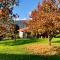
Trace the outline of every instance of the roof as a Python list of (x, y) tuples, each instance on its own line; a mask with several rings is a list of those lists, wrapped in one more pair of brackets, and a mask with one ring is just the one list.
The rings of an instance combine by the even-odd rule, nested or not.
[(17, 31), (22, 32), (30, 32), (29, 28), (27, 26), (26, 28), (20, 29)]

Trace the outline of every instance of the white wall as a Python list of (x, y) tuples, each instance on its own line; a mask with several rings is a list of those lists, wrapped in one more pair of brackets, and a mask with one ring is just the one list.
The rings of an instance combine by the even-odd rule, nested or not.
[(19, 37), (22, 38), (23, 38), (23, 32), (19, 32)]

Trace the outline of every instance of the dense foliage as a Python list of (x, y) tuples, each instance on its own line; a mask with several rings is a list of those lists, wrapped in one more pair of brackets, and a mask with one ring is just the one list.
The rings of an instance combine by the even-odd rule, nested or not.
[[(18, 4), (18, 0), (0, 0), (0, 39), (3, 35), (5, 38), (6, 34), (8, 34), (8, 33), (13, 33), (15, 28), (14, 26), (15, 26), (13, 21), (12, 18), (13, 17), (13, 13), (12, 13), (13, 7)], [(5, 35), (5, 36), (4, 35)]]
[(58, 7), (54, 4), (52, 0), (46, 0), (48, 1), (44, 0), (43, 1), (42, 5), (41, 6), (39, 2), (38, 7), (38, 9), (33, 11), (31, 15), (32, 21), (31, 19), (28, 25), (30, 29), (33, 33), (33, 34), (38, 35), (39, 34), (40, 35), (44, 35), (49, 37), (49, 42), (51, 45), (51, 40), (53, 37), (54, 36), (59, 33), (60, 33), (60, 11)]

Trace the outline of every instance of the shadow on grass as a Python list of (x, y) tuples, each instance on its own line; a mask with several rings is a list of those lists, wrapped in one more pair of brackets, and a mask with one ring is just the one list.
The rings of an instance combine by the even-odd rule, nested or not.
[(33, 38), (31, 39), (22, 39), (14, 41), (10, 40), (12, 41), (4, 41), (2, 42), (1, 40), (0, 44), (7, 45), (11, 45), (12, 46), (17, 45), (21, 45), (31, 43), (38, 42), (38, 39)]
[(60, 43), (60, 40), (56, 41), (52, 41), (52, 43)]
[(0, 54), (0, 60), (60, 60), (60, 56), (46, 56), (34, 55), (23, 55), (11, 54)]

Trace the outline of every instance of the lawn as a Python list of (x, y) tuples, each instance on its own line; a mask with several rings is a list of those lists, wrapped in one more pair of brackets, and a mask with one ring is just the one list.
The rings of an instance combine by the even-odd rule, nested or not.
[[(60, 60), (60, 56), (59, 55), (49, 56), (44, 56), (31, 54), (27, 52), (25, 48), (28, 46), (32, 45), (36, 45), (37, 43), (37, 45), (41, 44), (44, 45), (48, 45), (48, 41), (45, 37), (45, 39), (17, 39), (16, 41), (12, 40), (8, 40), (0, 41), (0, 60), (55, 60), (53, 59), (58, 60)], [(55, 45), (60, 46), (60, 38), (53, 38), (52, 41), (52, 45)]]

